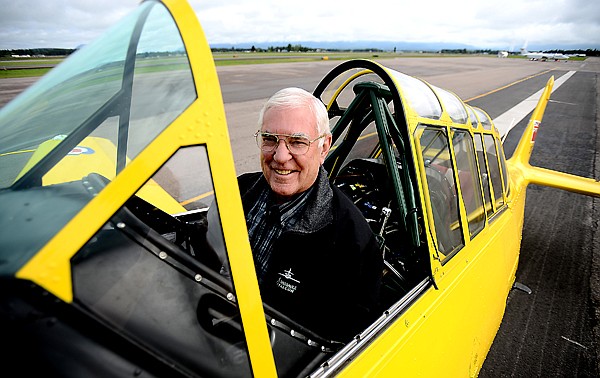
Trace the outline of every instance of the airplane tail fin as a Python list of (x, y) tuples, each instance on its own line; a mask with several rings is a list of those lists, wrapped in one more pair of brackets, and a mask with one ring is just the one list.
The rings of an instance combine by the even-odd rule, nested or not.
[(521, 56), (522, 55), (524, 55), (530, 52), (527, 49), (528, 41), (525, 41), (523, 46), (520, 49)]
[(554, 75), (548, 81), (535, 109), (534, 110), (527, 126), (509, 162), (522, 171), (527, 183), (557, 188), (577, 193), (598, 197), (600, 197), (600, 182), (593, 179), (578, 176), (548, 169), (531, 166), (529, 162), (534, 146), (537, 133), (542, 121), (543, 116), (552, 91), (554, 80)]
[(544, 90), (534, 110), (526, 128), (518, 144), (511, 160), (515, 159), (522, 164), (528, 164), (535, 143), (535, 139), (551, 94), (554, 83), (554, 75), (548, 81)]

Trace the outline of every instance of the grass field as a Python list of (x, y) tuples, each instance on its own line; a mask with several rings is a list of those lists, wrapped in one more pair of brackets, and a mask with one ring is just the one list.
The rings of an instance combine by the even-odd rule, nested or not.
[[(402, 53), (374, 52), (336, 52), (306, 53), (246, 53), (242, 52), (230, 53), (221, 53), (215, 52), (213, 55), (216, 66), (223, 66), (257, 64), (267, 64), (289, 62), (300, 62), (330, 60), (345, 60), (362, 58), (367, 59), (381, 59), (403, 57), (442, 57), (465, 56), (463, 55), (425, 53), (420, 54), (414, 53), (408, 54)], [(13, 78), (42, 76), (65, 58), (25, 58), (23, 59), (0, 60), (0, 79), (5, 78)], [(19, 70), (18, 67), (24, 67)]]

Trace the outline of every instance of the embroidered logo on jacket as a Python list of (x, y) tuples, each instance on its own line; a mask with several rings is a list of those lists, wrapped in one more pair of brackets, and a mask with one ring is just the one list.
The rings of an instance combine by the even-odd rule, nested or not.
[(293, 274), (291, 268), (281, 273), (277, 273), (281, 276), (277, 280), (276, 285), (281, 289), (291, 293), (294, 293), (298, 287), (300, 281), (293, 278)]

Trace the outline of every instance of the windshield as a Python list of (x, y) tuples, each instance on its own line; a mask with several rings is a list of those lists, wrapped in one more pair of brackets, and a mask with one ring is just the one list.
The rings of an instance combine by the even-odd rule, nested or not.
[(87, 204), (102, 187), (90, 185), (89, 176), (99, 175), (104, 181), (111, 180), (180, 114), (196, 99), (196, 92), (185, 48), (174, 20), (166, 8), (158, 2), (147, 1), (101, 38), (79, 50), (0, 111), (0, 207), (10, 222), (0, 227), (1, 251), (23, 259), (38, 250)]
[[(32, 170), (36, 173), (27, 179), (39, 182), (48, 171), (59, 164), (61, 158), (70, 154), (92, 153), (97, 151), (79, 146), (86, 137), (95, 136), (104, 138), (114, 146), (114, 152), (106, 156), (113, 159), (112, 176), (121, 168), (138, 153), (195, 99), (196, 95), (184, 47), (175, 24), (167, 10), (157, 2), (146, 2), (102, 38), (76, 52), (3, 109), (0, 114), (0, 187), (5, 188), (12, 185), (27, 172)], [(33, 186), (30, 182), (21, 186)], [(49, 154), (59, 155), (50, 158)]]

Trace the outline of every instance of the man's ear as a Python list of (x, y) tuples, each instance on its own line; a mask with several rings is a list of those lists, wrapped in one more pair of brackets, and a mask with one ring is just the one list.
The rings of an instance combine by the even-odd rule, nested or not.
[(320, 159), (321, 157), (321, 164), (323, 164), (326, 157), (330, 149), (332, 141), (332, 136), (333, 135), (329, 134), (324, 137), (324, 142), (323, 144)]

